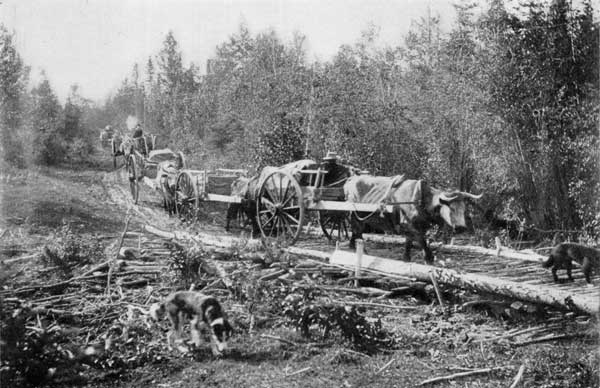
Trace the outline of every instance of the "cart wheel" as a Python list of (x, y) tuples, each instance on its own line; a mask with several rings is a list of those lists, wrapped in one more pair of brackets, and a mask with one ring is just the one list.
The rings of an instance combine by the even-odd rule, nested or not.
[(182, 221), (187, 222), (194, 222), (198, 219), (199, 197), (197, 192), (197, 188), (194, 177), (188, 172), (179, 172), (176, 182), (175, 196), (176, 206), (176, 211)]
[(137, 173), (138, 168), (137, 168), (135, 159), (134, 155), (130, 155), (127, 165), (128, 176), (130, 189), (131, 194), (134, 201), (134, 205), (138, 203), (139, 195), (139, 183)]
[(318, 216), (319, 223), (324, 234), (329, 241), (337, 241), (341, 242), (349, 240), (350, 221), (348, 212), (328, 211), (319, 211)]
[(264, 242), (271, 244), (275, 240), (281, 245), (292, 245), (297, 239), (301, 232), (304, 219), (304, 205), (302, 192), (300, 187), (296, 180), (288, 173), (281, 171), (274, 171), (266, 177), (262, 183), (257, 200), (257, 220)]

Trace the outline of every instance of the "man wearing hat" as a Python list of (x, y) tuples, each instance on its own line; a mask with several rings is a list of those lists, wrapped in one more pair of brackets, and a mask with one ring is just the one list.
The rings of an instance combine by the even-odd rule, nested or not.
[(336, 152), (328, 151), (326, 155), (323, 159), (322, 168), (328, 171), (323, 182), (325, 186), (335, 183), (346, 176), (348, 170), (343, 166), (338, 164), (339, 159)]

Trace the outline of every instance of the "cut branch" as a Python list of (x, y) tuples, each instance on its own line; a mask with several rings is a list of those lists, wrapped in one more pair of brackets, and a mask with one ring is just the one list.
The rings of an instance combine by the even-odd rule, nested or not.
[(452, 380), (458, 378), (464, 377), (481, 374), (486, 374), (498, 370), (506, 369), (510, 367), (498, 367), (494, 368), (486, 368), (480, 369), (464, 372), (457, 373), (450, 375), (437, 377), (425, 380), (420, 383), (419, 386), (430, 384), (442, 381)]

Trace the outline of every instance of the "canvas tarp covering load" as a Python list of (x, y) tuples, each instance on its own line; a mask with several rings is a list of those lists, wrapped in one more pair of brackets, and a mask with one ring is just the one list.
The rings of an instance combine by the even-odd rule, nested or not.
[(400, 217), (400, 221), (404, 222), (408, 219), (412, 219), (418, 215), (418, 207), (421, 201), (421, 186), (420, 181), (414, 180), (406, 180), (404, 175), (400, 175), (392, 177), (378, 177), (367, 175), (349, 177), (344, 187), (344, 191), (347, 202), (377, 204), (389, 204), (394, 206), (394, 212)]

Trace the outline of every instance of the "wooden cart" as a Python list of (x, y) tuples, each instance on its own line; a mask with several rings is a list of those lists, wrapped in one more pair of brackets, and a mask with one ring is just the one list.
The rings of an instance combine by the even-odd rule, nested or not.
[[(242, 197), (230, 195), (232, 183), (241, 176), (245, 176), (248, 172), (244, 170), (218, 169), (213, 171), (185, 169), (180, 171), (177, 177), (175, 185), (175, 194), (176, 210), (181, 219), (186, 222), (193, 222), (207, 216), (209, 212), (206, 205), (207, 202), (231, 203), (242, 203)], [(241, 219), (239, 223), (244, 223)]]
[[(174, 152), (169, 149), (150, 150), (145, 146), (146, 155), (134, 148), (132, 148), (128, 157), (126, 166), (130, 189), (131, 194), (135, 204), (138, 204), (139, 196), (140, 182), (147, 178), (156, 181), (157, 177), (157, 166), (162, 162), (168, 161), (181, 160), (182, 168), (185, 168), (185, 160), (182, 152)], [(158, 184), (152, 183), (150, 186), (157, 188)]]
[(266, 174), (262, 179), (256, 201), (257, 221), (264, 239), (270, 240), (275, 239), (286, 245), (292, 244), (298, 239), (305, 225), (308, 211), (318, 211), (318, 221), (323, 232), (328, 239), (342, 241), (348, 239), (350, 230), (349, 219), (351, 212), (367, 212), (372, 214), (393, 211), (393, 205), (354, 203), (346, 202), (343, 187), (346, 179), (331, 181), (328, 177), (329, 171), (315, 164), (315, 168), (300, 169), (292, 173), (289, 169), (281, 168)]
[[(331, 180), (330, 172), (311, 160), (301, 160), (278, 168), (266, 167), (257, 178), (256, 191), (249, 196), (255, 198), (250, 205), (256, 207), (256, 220), (264, 241), (275, 241), (282, 245), (291, 245), (298, 239), (306, 223), (308, 211), (316, 211), (319, 224), (325, 236), (331, 240), (347, 240), (350, 234), (349, 217), (351, 211), (369, 212), (384, 211), (392, 212), (393, 207), (376, 204), (358, 204), (345, 202), (343, 184), (350, 175), (351, 167), (342, 166), (348, 170), (345, 178), (339, 179), (339, 175)], [(178, 213), (184, 220), (192, 222), (200, 218), (204, 212), (205, 202), (240, 203), (247, 200), (239, 196), (230, 196), (231, 184), (241, 175), (222, 171), (210, 172), (198, 170), (183, 170), (178, 174), (175, 192)]]

